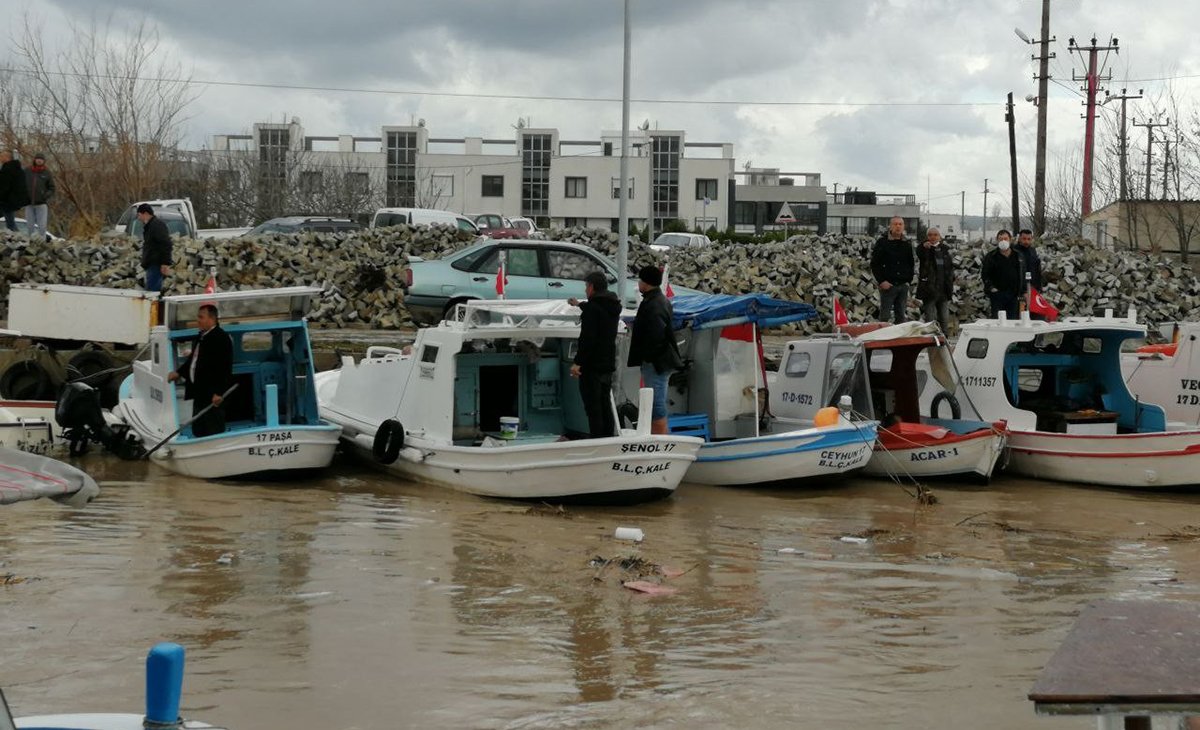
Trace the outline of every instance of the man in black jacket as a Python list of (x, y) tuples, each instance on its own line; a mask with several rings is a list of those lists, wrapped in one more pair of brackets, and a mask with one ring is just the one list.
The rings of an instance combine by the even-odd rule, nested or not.
[(141, 265), (145, 273), (145, 291), (161, 292), (163, 277), (167, 276), (173, 258), (172, 243), (169, 231), (165, 223), (154, 215), (154, 208), (150, 205), (142, 202), (137, 209), (137, 216), (143, 225), (143, 244), (141, 254)]
[(1000, 311), (1005, 311), (1010, 320), (1019, 317), (1018, 299), (1024, 285), (1024, 262), (1022, 256), (1011, 249), (1011, 233), (1006, 230), (1002, 230), (996, 235), (997, 247), (982, 257), (981, 274), (984, 290), (989, 299), (991, 318), (997, 318)]
[(6, 228), (13, 232), (18, 231), (15, 220), (17, 211), (29, 204), (29, 197), (24, 174), (20, 161), (15, 159), (10, 151), (4, 149), (0, 154), (0, 212), (4, 216)]
[(581, 325), (576, 354), (570, 372), (572, 376), (579, 378), (579, 387), (592, 438), (602, 438), (616, 435), (616, 425), (611, 395), (616, 353), (615, 341), (622, 307), (616, 295), (608, 290), (608, 282), (603, 272), (591, 272), (585, 278), (586, 301), (581, 302), (573, 298), (568, 300), (570, 304), (581, 308)]
[[(1022, 297), (1028, 297), (1030, 293), (1028, 290), (1030, 286), (1039, 291), (1042, 289), (1042, 271), (1040, 258), (1036, 250), (1033, 246), (1033, 233), (1031, 229), (1025, 228), (1020, 230), (1017, 239), (1017, 244), (1014, 248), (1015, 252), (1022, 256), (1025, 274), (1022, 286)], [(1043, 315), (1030, 313), (1032, 319), (1044, 319)]]
[(915, 266), (913, 248), (905, 236), (905, 226), (903, 218), (897, 216), (890, 220), (888, 233), (877, 240), (873, 248), (870, 263), (871, 270), (878, 285), (880, 300), (880, 321), (886, 321), (890, 315), (894, 323), (898, 324), (908, 320), (906, 314), (909, 286), (913, 278)]
[[(651, 433), (664, 434), (668, 433), (667, 402), (669, 376), (673, 370), (680, 368), (683, 364), (675, 338), (673, 323), (673, 309), (669, 301), (660, 289), (662, 281), (662, 270), (648, 265), (639, 271), (638, 287), (642, 297), (632, 329), (627, 366), (640, 368), (644, 387), (652, 388), (654, 394), (651, 418)], [(644, 418), (646, 414), (639, 414), (639, 419)]]
[(917, 255), (920, 265), (917, 289), (917, 296), (922, 302), (922, 315), (925, 321), (937, 321), (943, 333), (948, 335), (949, 305), (952, 299), (955, 275), (952, 253), (944, 243), (939, 228), (932, 227), (927, 230), (927, 240), (917, 248)]
[(34, 154), (32, 165), (24, 171), (26, 188), (29, 199), (25, 209), (26, 225), (29, 236), (42, 236), (49, 242), (48, 223), (48, 204), (57, 189), (53, 175), (48, 170), (44, 153)]
[(224, 432), (226, 427), (222, 405), (223, 395), (229, 387), (232, 379), (232, 339), (219, 325), (217, 306), (210, 304), (202, 304), (199, 310), (197, 320), (200, 331), (191, 352), (180, 365), (177, 371), (173, 371), (167, 376), (170, 382), (182, 379), (185, 385), (185, 398), (193, 400), (192, 412), (194, 419), (205, 407), (214, 406), (192, 423), (192, 435), (197, 438)]

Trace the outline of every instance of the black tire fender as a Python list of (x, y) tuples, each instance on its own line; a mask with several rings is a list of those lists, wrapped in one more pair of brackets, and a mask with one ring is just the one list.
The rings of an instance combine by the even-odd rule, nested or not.
[(944, 401), (949, 404), (951, 412), (951, 418), (956, 420), (961, 418), (961, 407), (959, 402), (954, 395), (946, 391), (942, 391), (933, 398), (930, 408), (930, 414), (932, 418), (939, 418), (940, 405)]
[(48, 400), (54, 398), (53, 378), (44, 366), (33, 360), (21, 360), (11, 364), (0, 376), (0, 397), (15, 400)]
[(89, 384), (99, 390), (111, 376), (111, 372), (101, 376), (97, 375), (102, 372), (112, 370), (114, 363), (112, 358), (106, 353), (101, 350), (80, 350), (67, 361), (67, 382), (81, 381)]
[(400, 452), (404, 445), (405, 437), (405, 432), (401, 423), (394, 419), (387, 419), (381, 423), (377, 430), (374, 438), (372, 451), (375, 458), (381, 464), (393, 464), (398, 458)]

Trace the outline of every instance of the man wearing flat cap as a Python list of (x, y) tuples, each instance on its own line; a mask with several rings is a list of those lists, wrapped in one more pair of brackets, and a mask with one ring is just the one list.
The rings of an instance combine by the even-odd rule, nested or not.
[(145, 274), (145, 290), (149, 292), (161, 292), (163, 277), (167, 275), (172, 261), (172, 241), (166, 224), (155, 216), (153, 207), (145, 202), (137, 207), (137, 216), (143, 226), (143, 244), (141, 254), (141, 265)]
[[(640, 368), (644, 387), (653, 388), (653, 398), (651, 432), (655, 434), (668, 434), (667, 405), (667, 393), (669, 377), (672, 371), (681, 367), (683, 363), (675, 338), (672, 306), (659, 287), (662, 283), (662, 270), (648, 265), (640, 270), (638, 276), (638, 287), (642, 297), (632, 329), (627, 366)], [(639, 414), (639, 418), (644, 418), (646, 414)]]

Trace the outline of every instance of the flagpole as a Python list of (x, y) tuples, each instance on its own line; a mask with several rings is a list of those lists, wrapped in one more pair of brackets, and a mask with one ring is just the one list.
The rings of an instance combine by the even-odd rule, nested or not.
[[(629, 142), (631, 37), (630, 0), (624, 0), (623, 90), (622, 95), (622, 123), (621, 146), (619, 169), (619, 236), (616, 265), (617, 269), (617, 296), (624, 307), (628, 273), (629, 220), (628, 213), (628, 156)], [(646, 236), (649, 240), (649, 229)]]

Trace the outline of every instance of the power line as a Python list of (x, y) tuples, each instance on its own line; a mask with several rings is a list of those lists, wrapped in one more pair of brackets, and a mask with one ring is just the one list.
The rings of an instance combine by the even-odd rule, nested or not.
[[(122, 76), (102, 74), (85, 74), (68, 72), (44, 71), (47, 75), (64, 77), (93, 78), (112, 80), (191, 84), (219, 87), (248, 88), (408, 96), (531, 101), (613, 103), (621, 102), (621, 98), (605, 97), (529, 95), (435, 91), (397, 90), (351, 87), (323, 86), (171, 78), (163, 77)], [(798, 107), (808, 106), (821, 107), (992, 107), (1001, 105), (996, 102), (933, 102), (911, 101), (785, 101), (694, 99), (631, 99), (633, 103), (683, 105)], [(33, 71), (5, 66), (3, 72), (33, 75)]]

